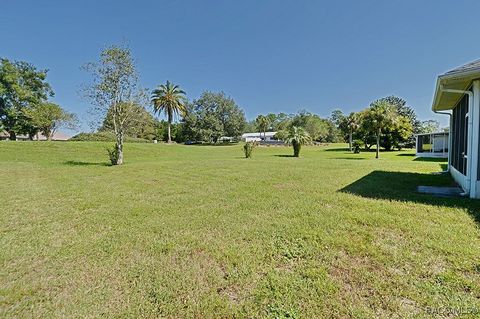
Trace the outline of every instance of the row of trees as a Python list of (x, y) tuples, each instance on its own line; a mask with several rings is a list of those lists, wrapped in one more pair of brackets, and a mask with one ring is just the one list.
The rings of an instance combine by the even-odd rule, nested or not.
[(321, 117), (305, 110), (301, 110), (296, 114), (276, 113), (271, 113), (264, 115), (259, 115), (255, 120), (248, 123), (246, 129), (251, 132), (256, 131), (264, 133), (264, 136), (267, 131), (273, 131), (278, 132), (276, 137), (284, 141), (292, 127), (303, 128), (308, 134), (312, 141), (328, 143), (343, 142), (340, 130), (336, 126), (334, 122), (330, 119)]
[[(85, 86), (84, 95), (89, 99), (98, 115), (101, 124), (97, 129), (114, 133), (116, 140), (115, 148), (110, 153), (114, 164), (123, 164), (123, 144), (126, 136), (148, 139), (160, 139), (169, 142), (199, 141), (216, 142), (225, 136), (237, 138), (243, 133), (249, 131), (277, 131), (278, 139), (287, 140), (297, 130), (308, 135), (309, 140), (320, 142), (337, 142), (348, 141), (351, 147), (354, 140), (361, 141), (367, 149), (377, 144), (377, 153), (381, 146), (387, 150), (411, 146), (413, 142), (413, 133), (419, 133), (426, 130), (438, 130), (438, 123), (432, 121), (422, 122), (418, 121), (414, 111), (403, 99), (391, 96), (372, 102), (367, 109), (347, 115), (336, 109), (328, 119), (303, 110), (294, 115), (284, 113), (260, 115), (253, 121), (247, 122), (244, 113), (231, 97), (226, 96), (223, 92), (218, 93), (206, 91), (199, 98), (189, 102), (184, 91), (178, 86), (168, 81), (149, 93), (139, 85), (137, 71), (130, 51), (127, 47), (113, 46), (103, 50), (98, 61), (86, 64), (85, 69), (92, 74), (92, 81)], [(40, 131), (49, 139), (60, 126), (73, 127), (76, 123), (76, 116), (48, 100), (55, 94), (46, 80), (47, 70), (38, 70), (30, 64), (23, 62), (13, 62), (2, 58), (0, 68), (0, 128), (9, 132), (11, 138), (15, 140), (16, 134), (28, 134), (32, 137)], [(165, 115), (166, 120), (158, 121), (147, 109), (147, 105), (153, 106), (154, 113)]]
[(440, 130), (440, 124), (436, 121), (430, 120), (422, 122), (418, 120), (416, 115), (413, 109), (407, 105), (406, 101), (401, 98), (393, 96), (389, 96), (372, 102), (370, 106), (359, 112), (355, 112), (345, 115), (342, 111), (338, 110), (333, 111), (331, 119), (343, 136), (344, 140), (348, 142), (351, 151), (354, 139), (359, 143), (364, 145), (365, 149), (369, 149), (376, 144), (376, 156), (378, 159), (378, 153), (381, 147), (386, 150), (401, 149), (407, 147), (413, 147), (415, 143), (414, 134), (425, 133), (429, 133)]
[(15, 140), (19, 134), (28, 135), (32, 140), (40, 131), (49, 141), (59, 127), (75, 128), (78, 122), (75, 114), (66, 111), (58, 105), (48, 100), (54, 96), (52, 88), (46, 80), (47, 74), (47, 70), (39, 70), (32, 65), (26, 62), (13, 62), (3, 57), (0, 61), (0, 130), (8, 132), (10, 139)]
[[(247, 122), (244, 114), (234, 100), (223, 93), (205, 92), (198, 98), (189, 103), (185, 97), (186, 93), (180, 87), (168, 82), (154, 90), (149, 101), (156, 113), (165, 113), (167, 121), (158, 123), (156, 127), (166, 126), (167, 142), (174, 140), (178, 142), (188, 140), (216, 142), (223, 136), (237, 137), (246, 131), (260, 131), (264, 133), (268, 130), (277, 131), (279, 139), (286, 140), (296, 128), (301, 128), (313, 141), (328, 142), (348, 141), (351, 149), (354, 139), (363, 143), (367, 150), (376, 145), (376, 158), (381, 147), (387, 150), (413, 146), (413, 133), (420, 133), (425, 126), (432, 127), (432, 122), (422, 124), (417, 118), (413, 109), (407, 105), (405, 100), (395, 96), (391, 96), (372, 102), (370, 106), (359, 112), (347, 115), (336, 109), (328, 120), (306, 111), (291, 115), (285, 113), (260, 115), (253, 122)], [(94, 75), (94, 80), (88, 95), (96, 105), (107, 114), (102, 130), (113, 130), (117, 138), (114, 163), (122, 164), (124, 135), (132, 132), (135, 123), (145, 131), (146, 126), (138, 123), (150, 118), (147, 111), (141, 105), (144, 91), (138, 87), (134, 63), (128, 48), (112, 47), (102, 52), (99, 62), (90, 65)], [(180, 122), (174, 123), (175, 116), (181, 118)]]

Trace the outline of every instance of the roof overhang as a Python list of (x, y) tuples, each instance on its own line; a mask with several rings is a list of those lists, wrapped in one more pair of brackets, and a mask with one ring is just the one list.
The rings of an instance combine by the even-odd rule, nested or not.
[(436, 87), (432, 105), (432, 111), (441, 111), (450, 110), (454, 108), (463, 96), (462, 94), (457, 93), (445, 92), (444, 90), (452, 89), (455, 90), (467, 90), (471, 85), (473, 80), (480, 79), (480, 68), (475, 68), (467, 71), (451, 72), (441, 75), (437, 78)]

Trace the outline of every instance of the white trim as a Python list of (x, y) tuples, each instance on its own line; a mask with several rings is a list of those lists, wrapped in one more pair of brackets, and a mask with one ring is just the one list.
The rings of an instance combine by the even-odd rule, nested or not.
[(424, 158), (443, 158), (447, 159), (448, 157), (448, 152), (441, 153), (425, 152), (423, 153), (417, 153), (416, 152), (415, 157)]
[(461, 186), (464, 191), (466, 191), (467, 188), (466, 187), (467, 180), (466, 176), (459, 172), (455, 167), (451, 166), (450, 167), (450, 171), (451, 175), (456, 182)]
[(480, 198), (480, 188), (479, 181), (477, 181), (478, 169), (478, 164), (480, 152), (479, 148), (480, 120), (480, 80), (475, 80), (473, 83), (473, 87), (472, 89), (473, 93), (472, 110), (468, 112), (473, 112), (472, 117), (473, 124), (472, 125), (472, 133), (470, 157), (471, 165), (470, 180), (471, 178), (470, 193), (470, 198)]

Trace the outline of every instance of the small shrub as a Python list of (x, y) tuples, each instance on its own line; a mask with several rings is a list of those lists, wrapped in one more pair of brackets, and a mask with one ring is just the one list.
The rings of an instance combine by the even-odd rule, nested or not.
[(118, 161), (118, 157), (119, 157), (117, 145), (116, 143), (113, 148), (107, 148), (107, 153), (109, 157), (112, 166), (113, 165), (117, 165)]
[(359, 140), (354, 140), (352, 144), (353, 148), (353, 152), (356, 154), (360, 153), (360, 149), (363, 145), (363, 141)]
[(253, 150), (257, 145), (257, 143), (255, 142), (248, 142), (243, 146), (245, 157), (247, 158), (251, 158), (253, 151)]

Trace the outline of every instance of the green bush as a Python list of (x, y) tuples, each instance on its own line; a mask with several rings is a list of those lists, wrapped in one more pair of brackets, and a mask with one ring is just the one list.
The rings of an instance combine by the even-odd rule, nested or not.
[[(116, 142), (116, 138), (114, 133), (112, 132), (97, 132), (95, 133), (80, 133), (74, 136), (69, 140), (74, 141), (88, 141), (109, 142)], [(140, 143), (148, 143), (152, 141), (146, 139), (136, 138), (126, 136), (125, 138), (125, 142)]]
[(257, 145), (257, 143), (255, 142), (248, 142), (243, 146), (245, 157), (247, 158), (251, 158), (253, 151), (253, 150)]

